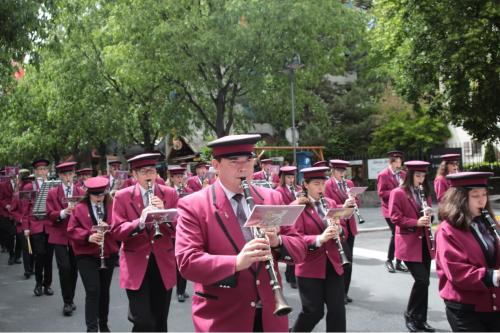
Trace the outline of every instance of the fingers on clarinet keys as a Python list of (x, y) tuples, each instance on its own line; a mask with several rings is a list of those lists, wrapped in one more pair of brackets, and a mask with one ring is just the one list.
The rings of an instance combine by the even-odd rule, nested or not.
[(266, 239), (259, 238), (255, 238), (246, 243), (241, 252), (237, 255), (236, 262), (236, 271), (240, 271), (249, 267), (255, 262), (269, 260), (270, 256), (272, 255), (269, 243)]

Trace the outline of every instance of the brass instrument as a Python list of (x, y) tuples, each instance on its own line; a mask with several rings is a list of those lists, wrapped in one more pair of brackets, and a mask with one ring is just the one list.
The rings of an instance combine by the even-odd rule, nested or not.
[(44, 181), (41, 186), (40, 191), (37, 193), (34, 205), (32, 211), (33, 216), (40, 220), (46, 218), (46, 201), (47, 195), (49, 190), (54, 187), (58, 186), (63, 182), (60, 180), (52, 180), (50, 181)]
[[(359, 209), (358, 205), (355, 202), (354, 209), (354, 213), (356, 216), (358, 220), (358, 223), (361, 224), (365, 223), (365, 221), (361, 215)], [(349, 197), (355, 200), (356, 198), (350, 194), (350, 189), (344, 177), (342, 177), (342, 182), (346, 190)]]
[(488, 224), (492, 230), (499, 242), (500, 240), (500, 236), (498, 231), (497, 228), (498, 227), (496, 222), (495, 221), (489, 213), (489, 211), (485, 208), (484, 207), (481, 211), (481, 214), (484, 219)]
[[(289, 306), (284, 297), (274, 266), (274, 261), (271, 255), (270, 259), (265, 262), (265, 267), (269, 275), (270, 280), (270, 284), (274, 295), (275, 301), (275, 309), (273, 314), (277, 316), (281, 316), (289, 314), (292, 310), (292, 307)], [(242, 177), (241, 180), (241, 187), (242, 187), (245, 199), (251, 211), (255, 205), (254, 200), (250, 193), (250, 188), (246, 178)], [(253, 230), (255, 237), (262, 238), (266, 238), (265, 232), (256, 226)]]
[[(429, 216), (428, 213), (430, 209), (430, 208), (427, 203), (427, 199), (425, 196), (425, 192), (422, 184), (418, 185), (418, 190), (421, 201), (422, 207), (422, 216)], [(432, 218), (428, 227), (430, 246), (431, 244), (431, 250), (435, 250), (435, 241), (434, 236), (432, 232)]]
[[(160, 229), (160, 222), (155, 219), (153, 223), (154, 230), (154, 234), (153, 237), (155, 240), (160, 238), (164, 236), (163, 235)], [(152, 181), (148, 179), (147, 182), (147, 190), (149, 206), (153, 206), (152, 202), (154, 194), (152, 188)]]
[[(337, 235), (335, 238), (335, 240), (340, 257), (342, 266), (346, 266), (351, 264), (351, 263), (348, 259), (343, 248), (342, 243), (340, 237), (340, 229), (334, 220), (327, 218), (326, 220), (328, 224), (328, 226), (335, 226), (337, 229)], [(320, 199), (319, 199), (324, 210), (325, 210), (325, 215), (328, 211), (328, 209), (323, 193), (320, 193)]]

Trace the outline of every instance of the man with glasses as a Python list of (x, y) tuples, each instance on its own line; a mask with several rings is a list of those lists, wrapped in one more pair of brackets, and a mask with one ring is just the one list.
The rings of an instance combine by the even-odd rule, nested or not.
[(136, 156), (128, 160), (133, 175), (136, 180), (136, 184), (118, 191), (114, 197), (111, 225), (111, 231), (116, 239), (122, 242), (120, 260), (120, 286), (126, 290), (129, 303), (129, 313), (128, 318), (133, 324), (133, 331), (167, 331), (167, 321), (171, 297), (172, 289), (176, 282), (176, 268), (172, 238), (175, 234), (175, 224), (161, 223), (159, 227), (162, 236), (154, 238), (155, 229), (152, 223), (146, 223), (146, 214), (151, 210), (176, 207), (178, 198), (176, 191), (172, 188), (155, 183), (157, 176), (156, 165), (160, 154), (149, 153)]
[[(294, 227), (266, 228), (266, 238), (254, 238), (250, 230), (243, 226), (250, 213), (250, 208), (242, 194), (241, 179), (246, 178), (249, 182), (253, 176), (254, 153), (254, 145), (260, 139), (260, 135), (230, 135), (208, 143), (213, 150), (212, 166), (216, 169), (219, 176), (215, 183), (197, 192), (180, 199), (178, 207), (178, 220), (176, 240), (176, 258), (180, 272), (186, 278), (195, 283), (192, 305), (192, 314), (195, 330), (200, 332), (215, 331), (288, 331), (288, 316), (274, 316), (275, 301), (268, 274), (262, 262), (274, 257), (275, 269), (279, 277), (277, 262), (299, 263), (305, 258), (306, 250), (305, 242), (296, 232)], [(251, 186), (250, 191), (256, 204), (277, 205), (284, 205), (280, 192), (265, 188)]]
[(76, 162), (66, 162), (56, 166), (56, 170), (62, 183), (60, 185), (49, 190), (46, 203), (47, 215), (52, 223), (49, 238), (49, 243), (53, 244), (55, 253), (56, 261), (59, 273), (59, 278), (63, 301), (63, 316), (71, 316), (76, 307), (73, 301), (75, 292), (78, 275), (76, 261), (73, 250), (70, 244), (67, 229), (69, 219), (76, 203), (70, 202), (72, 197), (82, 197), (86, 193), (81, 187), (73, 185), (73, 179), (75, 175), (75, 170)]
[[(34, 257), (36, 284), (34, 291), (35, 296), (49, 295), (53, 295), (53, 290), (51, 289), (52, 275), (52, 265), (54, 249), (53, 245), (48, 242), (48, 238), (52, 222), (47, 218), (43, 218), (39, 219), (34, 216), (32, 212), (34, 202), (29, 200), (22, 200), (22, 225), (25, 237), (30, 237)], [(35, 178), (33, 182), (28, 183), (23, 186), (23, 191), (35, 191), (39, 192), (43, 182), (47, 181), (47, 177), (49, 172), (49, 160), (42, 158), (34, 160), (32, 164), (34, 170)]]
[(195, 169), (196, 175), (193, 176), (187, 179), (187, 187), (192, 191), (190, 192), (194, 192), (198, 191), (207, 186), (211, 183), (211, 179), (207, 179), (207, 166), (205, 162), (204, 161), (200, 161), (195, 165)]

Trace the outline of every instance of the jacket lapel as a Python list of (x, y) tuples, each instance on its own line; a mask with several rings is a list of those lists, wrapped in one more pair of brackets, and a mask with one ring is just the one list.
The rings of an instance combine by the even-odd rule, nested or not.
[(143, 199), (141, 194), (140, 187), (139, 183), (135, 183), (131, 196), (132, 197), (130, 203), (131, 206), (133, 210), (134, 210), (138, 217), (140, 216), (142, 211), (145, 207), (144, 206)]

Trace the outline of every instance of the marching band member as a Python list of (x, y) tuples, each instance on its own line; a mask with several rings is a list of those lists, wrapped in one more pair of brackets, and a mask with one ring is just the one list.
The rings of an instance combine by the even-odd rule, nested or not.
[(114, 190), (118, 190), (134, 184), (128, 184), (128, 179), (123, 183), (122, 184), (122, 179), (118, 179), (116, 176), (117, 172), (121, 170), (121, 166), (122, 164), (120, 160), (109, 160), (108, 163), (108, 174), (104, 177), (109, 180), (110, 191)]
[[(12, 216), (16, 224), (16, 229), (17, 235), (15, 240), (21, 244), (23, 260), (24, 272), (24, 278), (29, 279), (33, 273), (33, 254), (29, 252), (27, 237), (24, 236), (24, 232), (22, 224), (22, 220), (23, 216), (21, 199), (20, 195), (20, 191), (18, 190), (14, 195), (12, 202), (11, 211)], [(31, 183), (34, 179), (34, 177), (29, 175), (29, 170), (25, 169), (21, 169), (19, 173), (17, 189), (21, 189), (28, 183)]]
[(414, 283), (410, 295), (405, 315), (406, 326), (412, 332), (421, 331), (434, 332), (434, 330), (427, 322), (428, 294), (431, 261), (435, 253), (431, 230), (431, 212), (425, 210), (426, 206), (431, 207), (430, 188), (426, 179), (427, 170), (429, 163), (424, 161), (409, 161), (404, 163), (408, 169), (408, 174), (403, 184), (391, 192), (389, 200), (389, 210), (391, 222), (395, 224), (395, 247), (396, 257), (404, 260), (414, 279)]
[[(49, 296), (53, 295), (53, 291), (51, 287), (52, 277), (52, 266), (54, 250), (53, 245), (48, 242), (51, 222), (48, 218), (37, 219), (32, 213), (34, 202), (27, 200), (22, 200), (22, 225), (25, 237), (30, 237), (34, 257), (36, 284), (34, 291), (35, 296), (41, 296), (42, 293)], [(43, 158), (34, 160), (32, 164), (34, 169), (35, 179), (32, 183), (25, 184), (22, 191), (35, 191), (39, 192), (43, 182), (47, 180), (47, 176), (49, 172), (49, 161)]]
[[(333, 159), (329, 161), (332, 172), (331, 177), (325, 184), (325, 197), (329, 198), (348, 207), (354, 207), (355, 205), (359, 205), (359, 200), (350, 197), (348, 190), (355, 186), (351, 180), (345, 180), (346, 169), (349, 165), (348, 161)], [(353, 252), (355, 237), (358, 233), (356, 218), (354, 215), (344, 221), (347, 227), (346, 248), (346, 254), (348, 259), (352, 264), (353, 260)], [(352, 265), (348, 265), (344, 269), (345, 297), (345, 303), (349, 303), (353, 301), (348, 295), (352, 273)]]
[(47, 215), (52, 223), (48, 242), (54, 246), (56, 261), (59, 273), (59, 278), (64, 305), (63, 312), (63, 316), (71, 316), (76, 307), (73, 303), (78, 275), (76, 262), (73, 250), (70, 244), (67, 232), (68, 221), (74, 209), (74, 205), (64, 201), (72, 197), (79, 197), (84, 195), (84, 190), (73, 184), (73, 178), (75, 174), (75, 168), (76, 162), (66, 162), (55, 166), (56, 170), (62, 182), (60, 185), (49, 190), (46, 203)]
[(271, 184), (274, 189), (279, 183), (279, 176), (271, 173), (272, 160), (270, 159), (263, 159), (260, 161), (261, 167), (261, 171), (255, 172), (253, 175), (253, 179), (256, 180), (265, 180)]
[(75, 185), (80, 186), (78, 187), (83, 187), (85, 181), (90, 178), (92, 177), (93, 169), (91, 168), (81, 168), (83, 169), (76, 170), (77, 181), (76, 181)]
[[(302, 235), (308, 247), (308, 251), (304, 262), (296, 265), (295, 271), (302, 305), (302, 309), (297, 318), (292, 328), (292, 332), (311, 332), (324, 315), (324, 309), (325, 303), (327, 308), (326, 323), (326, 332), (346, 332), (346, 316), (344, 300), (344, 271), (335, 242), (330, 240), (340, 237), (338, 231), (338, 226), (329, 225), (325, 218), (328, 208), (337, 208), (337, 203), (329, 198), (322, 198), (325, 188), (326, 174), (329, 169), (328, 167), (309, 167), (301, 170), (304, 178), (303, 187), (305, 196), (295, 202), (304, 203), (308, 204), (295, 224), (297, 231)], [(326, 207), (323, 207), (321, 200), (325, 201)], [(345, 234), (345, 229), (341, 232)]]
[[(150, 153), (136, 156), (128, 160), (134, 177), (138, 181), (135, 185), (123, 189), (116, 192), (113, 204), (111, 231), (116, 239), (122, 242), (120, 258), (120, 286), (125, 289), (129, 300), (129, 319), (133, 324), (133, 331), (167, 331), (167, 321), (171, 297), (172, 289), (176, 282), (175, 261), (172, 237), (175, 232), (174, 225), (168, 226), (162, 222), (159, 227), (163, 236), (155, 240), (155, 232), (149, 223), (145, 224), (146, 213), (151, 210), (176, 207), (178, 198), (174, 189), (154, 182), (157, 177), (156, 164), (160, 154)], [(148, 191), (149, 183), (151, 187)]]
[(84, 185), (87, 191), (84, 197), (75, 207), (70, 217), (67, 230), (76, 259), (78, 269), (86, 293), (85, 302), (85, 321), (88, 332), (109, 332), (108, 319), (110, 296), (110, 287), (118, 251), (118, 246), (111, 232), (98, 231), (95, 227), (100, 226), (107, 226), (112, 216), (112, 200), (108, 192), (109, 180), (103, 176), (86, 179)]
[(188, 178), (186, 187), (187, 187), (192, 191), (190, 192), (195, 192), (200, 190), (210, 185), (210, 181), (206, 176), (207, 172), (206, 163), (202, 161), (199, 161), (195, 166), (195, 173), (197, 174)]
[(11, 212), (13, 196), (16, 190), (16, 175), (12, 175), (4, 182), (0, 183), (0, 235), (9, 254), (8, 265), (12, 265), (16, 263), (20, 264), (21, 248), (19, 242), (16, 242), (16, 226)]
[(437, 171), (435, 180), (434, 181), (434, 187), (436, 195), (438, 202), (442, 202), (441, 201), (445, 193), (450, 186), (449, 181), (445, 178), (449, 174), (453, 174), (459, 172), (459, 164), (460, 154), (447, 154), (441, 156), (442, 161)]
[(408, 270), (406, 266), (401, 262), (401, 258), (396, 257), (396, 266), (393, 264), (395, 248), (395, 225), (391, 222), (388, 204), (391, 191), (401, 185), (405, 179), (406, 173), (401, 170), (403, 159), (403, 152), (399, 151), (388, 151), (389, 163), (388, 167), (379, 173), (377, 179), (377, 193), (381, 201), (381, 207), (383, 216), (391, 231), (391, 236), (388, 251), (387, 261), (384, 263), (389, 273), (395, 273), (396, 271), (407, 272)]
[[(448, 175), (447, 179), (450, 183), (451, 187), (443, 197), (439, 209), (439, 217), (442, 221), (436, 235), (436, 263), (439, 282), (439, 292), (445, 303), (447, 319), (453, 331), (499, 332), (500, 328), (500, 242), (498, 235), (498, 222), (494, 221), (494, 215), (489, 203), (487, 187), (489, 177), (494, 174), (486, 172), (462, 172)], [(492, 218), (488, 223), (483, 208)], [(494, 226), (497, 232), (493, 230)]]
[[(241, 178), (251, 179), (253, 172), (255, 143), (262, 138), (258, 135), (231, 135), (220, 138), (207, 144), (213, 149), (212, 165), (219, 174), (217, 182), (202, 190), (182, 198), (179, 202), (179, 214), (176, 239), (176, 257), (180, 272), (187, 279), (194, 282), (195, 293), (192, 300), (192, 314), (195, 330), (199, 332), (216, 331), (288, 331), (288, 316), (274, 316), (275, 301), (274, 294), (270, 286), (270, 276), (261, 263), (268, 260), (271, 254), (274, 258), (274, 268), (280, 280), (277, 260), (299, 263), (303, 260), (306, 250), (304, 242), (293, 227), (266, 228), (266, 238), (254, 238), (250, 230), (243, 226), (250, 211), (248, 205), (242, 194)], [(273, 190), (261, 187), (250, 186), (250, 190), (256, 204), (283, 204), (280, 194)]]
[[(169, 169), (169, 174), (170, 186), (175, 189), (179, 197), (180, 198), (194, 192), (188, 187), (184, 186), (183, 182), (186, 169), (181, 167), (177, 167)], [(180, 273), (177, 266), (177, 273), (176, 292), (177, 298), (179, 302), (185, 302), (185, 298), (189, 298), (189, 294), (186, 293), (186, 289), (187, 281)], [(175, 243), (175, 237), (174, 240), (174, 245)]]
[[(296, 200), (296, 194), (301, 192), (302, 189), (296, 185), (296, 172), (297, 168), (294, 166), (285, 166), (280, 168), (280, 183), (275, 189), (282, 194), (283, 202), (287, 205)], [(295, 266), (292, 264), (287, 264), (285, 274), (286, 280), (290, 285), (292, 289), (297, 289), (297, 286), (295, 274)]]

